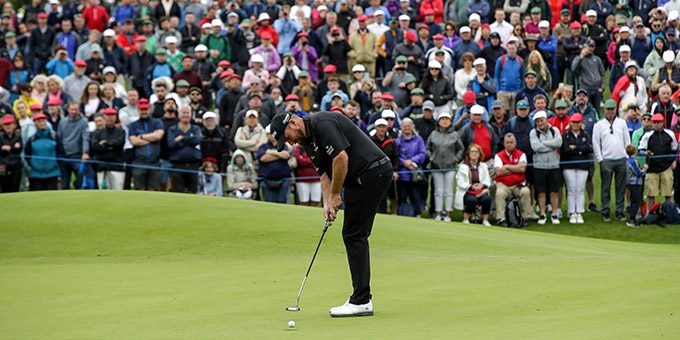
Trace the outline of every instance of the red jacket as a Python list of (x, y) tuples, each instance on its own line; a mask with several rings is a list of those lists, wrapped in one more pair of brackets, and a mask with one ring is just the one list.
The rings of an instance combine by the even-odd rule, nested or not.
[(97, 30), (100, 32), (104, 31), (108, 22), (110, 18), (109, 14), (105, 8), (100, 5), (95, 6), (90, 6), (86, 8), (83, 12), (83, 17), (89, 30)]
[[(495, 181), (503, 184), (509, 187), (516, 185), (525, 181), (525, 173), (512, 173), (502, 176), (496, 175)], [(517, 149), (514, 150), (511, 156), (508, 155), (505, 149), (497, 153), (503, 164), (504, 165), (518, 165), (520, 157), (524, 154), (521, 150)]]
[(318, 172), (316, 170), (313, 163), (309, 157), (306, 153), (304, 147), (298, 145), (294, 151), (294, 156), (297, 162), (297, 168), (295, 169), (295, 173), (296, 177), (307, 177), (303, 179), (296, 179), (297, 182), (318, 182), (320, 181)]
[(131, 53), (135, 51), (135, 47), (134, 40), (140, 35), (136, 33), (135, 32), (132, 36), (131, 41), (125, 33), (120, 33), (117, 38), (116, 40), (116, 44), (122, 48), (123, 48), (126, 54), (126, 55), (130, 55)]
[(567, 130), (568, 125), (569, 126), (570, 122), (570, 118), (569, 116), (565, 114), (563, 118), (561, 119), (556, 115), (548, 120), (548, 123), (559, 130), (561, 135), (563, 135)]
[(443, 23), (443, 11), (444, 5), (442, 0), (423, 0), (421, 3), (419, 13), (420, 13), (419, 18), (419, 22), (426, 22), (423, 14), (425, 10), (430, 9), (434, 11), (434, 22), (439, 24)]
[(272, 36), (272, 45), (276, 48), (279, 40), (279, 36), (277, 31), (270, 25), (267, 26), (261, 26), (256, 32), (261, 39), (263, 33), (267, 32), (271, 34)]

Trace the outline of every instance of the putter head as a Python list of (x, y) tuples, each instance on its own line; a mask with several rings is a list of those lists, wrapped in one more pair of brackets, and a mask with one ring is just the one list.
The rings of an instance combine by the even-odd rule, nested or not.
[(286, 308), (286, 311), (293, 311), (295, 312), (300, 311), (300, 308), (296, 306), (290, 306)]

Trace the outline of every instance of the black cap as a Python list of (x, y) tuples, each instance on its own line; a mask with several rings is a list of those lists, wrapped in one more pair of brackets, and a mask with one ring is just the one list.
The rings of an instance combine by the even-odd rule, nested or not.
[(500, 39), (500, 36), (498, 32), (493, 32), (490, 34), (490, 38), (496, 38)]
[(290, 121), (294, 113), (288, 112), (278, 114), (273, 117), (270, 123), (270, 132), (277, 142), (277, 149), (279, 152), (283, 150), (285, 146), (285, 136), (284, 131), (287, 125)]
[(576, 93), (577, 95), (582, 93), (586, 95), (586, 96), (588, 95), (586, 90), (584, 89), (579, 89)]

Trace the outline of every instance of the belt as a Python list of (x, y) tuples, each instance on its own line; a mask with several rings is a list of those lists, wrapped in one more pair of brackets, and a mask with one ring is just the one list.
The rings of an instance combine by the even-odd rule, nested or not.
[(370, 170), (379, 167), (388, 163), (390, 163), (390, 159), (387, 157), (385, 157), (376, 161), (375, 161), (368, 166), (366, 170)]

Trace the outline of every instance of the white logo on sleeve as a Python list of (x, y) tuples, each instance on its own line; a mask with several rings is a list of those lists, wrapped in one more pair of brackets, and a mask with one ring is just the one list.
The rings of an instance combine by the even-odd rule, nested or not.
[(334, 147), (330, 145), (327, 145), (326, 148), (326, 152), (330, 157), (334, 151)]

